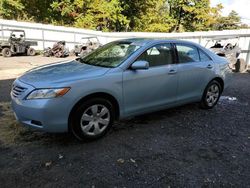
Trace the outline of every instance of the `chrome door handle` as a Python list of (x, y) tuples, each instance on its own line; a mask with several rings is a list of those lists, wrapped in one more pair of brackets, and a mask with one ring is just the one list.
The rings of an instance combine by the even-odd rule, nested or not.
[(168, 74), (176, 74), (177, 72), (178, 71), (171, 69), (173, 70), (170, 70)]
[(212, 69), (214, 67), (210, 64), (208, 65), (207, 66), (208, 69)]

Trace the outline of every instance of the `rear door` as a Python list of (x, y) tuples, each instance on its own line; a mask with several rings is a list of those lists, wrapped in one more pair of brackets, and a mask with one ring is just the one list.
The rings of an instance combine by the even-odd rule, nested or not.
[(149, 62), (149, 69), (145, 70), (134, 70), (128, 69), (124, 71), (123, 76), (123, 86), (125, 113), (128, 115), (133, 114), (139, 114), (143, 112), (152, 111), (159, 109), (166, 105), (174, 103), (176, 100), (177, 85), (178, 81), (177, 76), (177, 65), (173, 64), (174, 60), (172, 44), (167, 43), (156, 45), (148, 49), (143, 53), (139, 57), (137, 60), (143, 60)]
[(214, 72), (213, 70), (214, 68), (212, 59), (204, 52), (200, 49), (193, 45), (183, 44), (176, 44), (176, 49), (178, 56), (178, 60), (179, 64), (178, 69), (179, 79), (177, 93), (178, 97), (178, 101), (195, 101), (200, 100), (201, 97), (206, 86), (212, 77)]

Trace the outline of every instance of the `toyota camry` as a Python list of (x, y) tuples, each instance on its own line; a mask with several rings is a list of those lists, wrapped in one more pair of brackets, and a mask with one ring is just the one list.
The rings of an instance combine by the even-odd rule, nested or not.
[(115, 120), (138, 115), (195, 102), (199, 102), (201, 107), (205, 109), (211, 109), (216, 105), (224, 89), (228, 84), (228, 76), (230, 72), (227, 60), (216, 55), (207, 49), (195, 43), (177, 40), (147, 39), (127, 39), (109, 43), (101, 47), (84, 57), (69, 61), (56, 63), (39, 67), (31, 70), (15, 80), (13, 84), (11, 94), (13, 110), (17, 119), (22, 124), (40, 130), (48, 132), (71, 132), (79, 139), (96, 139), (106, 134)]

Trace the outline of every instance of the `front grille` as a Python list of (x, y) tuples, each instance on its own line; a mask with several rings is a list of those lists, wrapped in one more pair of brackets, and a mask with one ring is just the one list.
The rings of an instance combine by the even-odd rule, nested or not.
[(22, 95), (23, 91), (24, 93), (26, 89), (28, 89), (20, 86), (15, 85), (17, 86), (13, 86), (12, 90), (12, 94), (14, 97), (18, 97), (18, 96)]

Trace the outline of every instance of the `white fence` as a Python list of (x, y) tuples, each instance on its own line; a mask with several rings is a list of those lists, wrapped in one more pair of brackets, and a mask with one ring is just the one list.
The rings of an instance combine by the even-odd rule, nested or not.
[(80, 42), (82, 37), (95, 36), (99, 39), (102, 44), (104, 44), (111, 41), (120, 39), (137, 37), (144, 38), (152, 38), (156, 37), (158, 38), (162, 38), (183, 39), (199, 43), (204, 46), (206, 45), (208, 39), (216, 37), (239, 37), (239, 45), (242, 50), (241, 58), (244, 58), (250, 65), (250, 29), (234, 30), (219, 31), (197, 32), (173, 33), (156, 33), (134, 32), (105, 32), (89, 30), (70, 27), (65, 27), (25, 22), (19, 22), (11, 20), (4, 20), (0, 19), (0, 27), (1, 31), (0, 35), (3, 39), (7, 39), (9, 35), (8, 31), (4, 31), (4, 29), (21, 29), (25, 30), (27, 39), (30, 40), (38, 41), (38, 46), (34, 48), (41, 50), (47, 47), (52, 46), (54, 42), (62, 40), (66, 41), (66, 45), (70, 50), (73, 49), (74, 45)]

